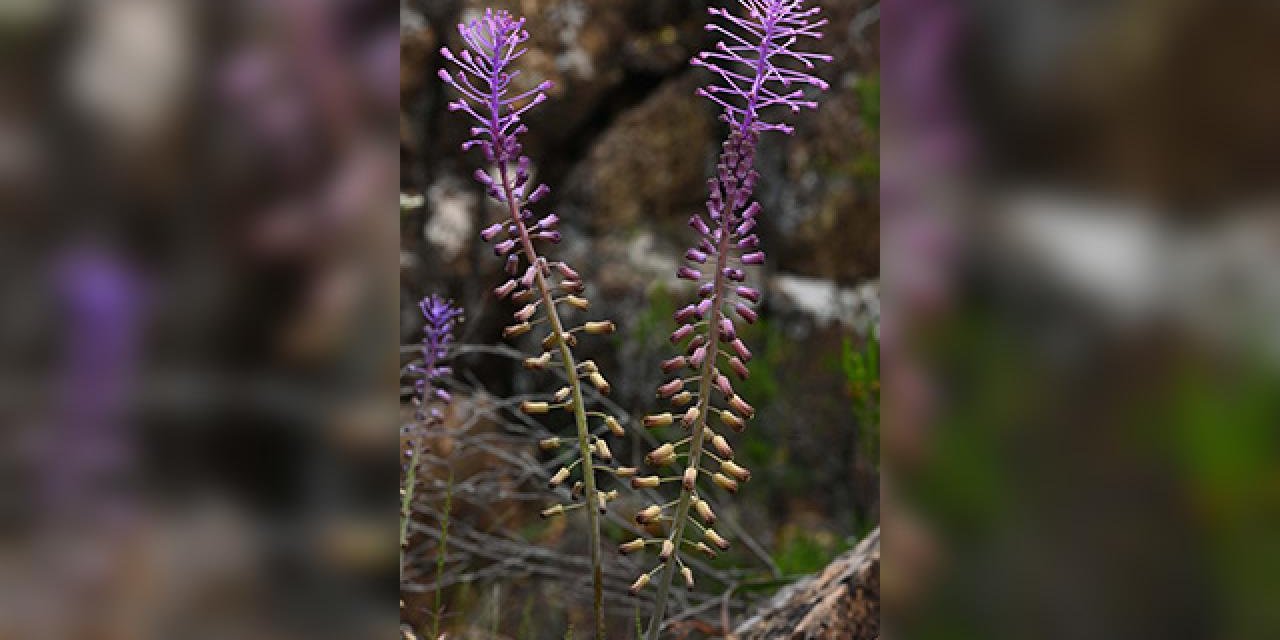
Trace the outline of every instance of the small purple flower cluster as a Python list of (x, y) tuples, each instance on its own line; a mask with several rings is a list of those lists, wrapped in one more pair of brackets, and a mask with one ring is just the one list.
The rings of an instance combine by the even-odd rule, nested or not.
[(436, 386), (435, 381), (452, 373), (452, 368), (443, 363), (448, 354), (449, 347), (453, 340), (453, 330), (463, 311), (450, 301), (433, 294), (419, 301), (419, 307), (424, 317), (424, 336), (422, 342), (423, 365), (410, 365), (409, 371), (421, 377), (415, 380), (418, 409), (416, 418), (429, 426), (437, 424), (441, 418), (440, 410), (433, 402), (448, 404), (452, 398), (446, 389)]

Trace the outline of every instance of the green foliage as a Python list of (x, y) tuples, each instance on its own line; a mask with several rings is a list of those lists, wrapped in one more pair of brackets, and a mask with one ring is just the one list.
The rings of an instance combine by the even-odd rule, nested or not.
[(784, 536), (782, 545), (774, 559), (784, 575), (793, 576), (812, 574), (827, 566), (844, 548), (844, 542), (829, 533), (820, 532), (816, 533), (800, 528), (796, 528), (791, 531), (791, 535)]
[(880, 79), (878, 73), (868, 73), (859, 79), (854, 88), (857, 94), (860, 107), (859, 118), (862, 126), (878, 135), (880, 128)]
[(880, 422), (880, 380), (879, 341), (877, 333), (873, 331), (869, 336), (864, 347), (860, 350), (856, 349), (850, 339), (844, 340), (842, 355), (842, 367), (860, 430), (860, 445), (867, 458), (879, 466)]

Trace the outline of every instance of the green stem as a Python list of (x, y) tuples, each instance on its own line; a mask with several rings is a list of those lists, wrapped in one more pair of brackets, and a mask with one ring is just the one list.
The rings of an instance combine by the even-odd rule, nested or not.
[(595, 482), (587, 414), (576, 363), (570, 348), (562, 336), (566, 335), (548, 283), (545, 278), (526, 226), (520, 216), (519, 207), (515, 200), (507, 167), (500, 164), (499, 171), (511, 218), (518, 231), (525, 255), (534, 269), (536, 285), (541, 295), (544, 308), (554, 333), (560, 357), (571, 391), (571, 404), (573, 409), (583, 470), (583, 477), (593, 581), (593, 608), (597, 640), (605, 640), (605, 621), (603, 603), (603, 582), (597, 490)]
[(446, 489), (440, 541), (437, 550), (435, 581), (436, 587), (434, 597), (433, 625), (431, 638), (440, 638), (440, 626), (443, 613), (442, 588), (441, 586), (447, 554), (447, 545), (454, 477), (452, 468), (450, 468)]

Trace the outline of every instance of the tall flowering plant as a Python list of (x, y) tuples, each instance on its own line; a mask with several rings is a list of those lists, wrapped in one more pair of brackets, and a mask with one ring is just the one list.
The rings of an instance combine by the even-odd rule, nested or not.
[(646, 427), (661, 427), (677, 422), (690, 433), (679, 441), (662, 444), (647, 455), (646, 460), (659, 474), (633, 477), (632, 484), (639, 488), (656, 488), (666, 481), (680, 482), (680, 496), (672, 503), (648, 506), (636, 516), (642, 522), (670, 521), (668, 536), (654, 540), (638, 539), (621, 545), (623, 553), (655, 546), (660, 563), (635, 581), (630, 591), (637, 594), (657, 576), (658, 591), (647, 637), (656, 640), (660, 634), (669, 591), (677, 570), (688, 587), (693, 589), (693, 573), (680, 557), (689, 549), (712, 556), (730, 545), (713, 527), (716, 517), (702, 492), (708, 483), (732, 494), (751, 477), (750, 471), (734, 461), (734, 451), (720, 428), (741, 433), (756, 410), (736, 392), (726, 371), (744, 380), (752, 354), (737, 334), (737, 322), (755, 323), (761, 292), (747, 283), (747, 269), (766, 261), (755, 230), (762, 206), (751, 198), (759, 176), (754, 166), (759, 135), (772, 131), (790, 134), (794, 129), (780, 117), (818, 106), (805, 90), (826, 91), (828, 84), (814, 74), (815, 63), (831, 61), (828, 55), (803, 51), (802, 41), (819, 38), (826, 20), (818, 17), (819, 7), (806, 7), (806, 0), (739, 0), (742, 16), (718, 7), (707, 10), (716, 19), (705, 27), (723, 37), (712, 50), (700, 53), (691, 63), (715, 74), (717, 79), (697, 92), (719, 105), (729, 132), (709, 187), (705, 216), (696, 213), (689, 221), (697, 240), (684, 256), (686, 264), (677, 269), (677, 277), (698, 283), (698, 300), (676, 311), (677, 328), (670, 338), (682, 353), (663, 362), (662, 369), (675, 376), (658, 388), (657, 395), (670, 401), (672, 411), (645, 416)]
[[(572, 493), (584, 501), (551, 506), (542, 512), (545, 518), (583, 507), (587, 516), (593, 583), (593, 608), (597, 638), (604, 638), (603, 577), (600, 544), (600, 517), (618, 491), (599, 491), (595, 473), (606, 469), (617, 475), (634, 475), (634, 468), (607, 469), (600, 464), (612, 462), (612, 453), (603, 435), (626, 435), (618, 419), (587, 408), (582, 386), (584, 381), (605, 395), (611, 386), (592, 361), (577, 362), (574, 351), (579, 335), (606, 335), (615, 331), (614, 323), (607, 320), (587, 321), (570, 329), (561, 312), (586, 312), (590, 306), (580, 274), (563, 261), (551, 261), (539, 253), (539, 245), (560, 243), (559, 218), (553, 213), (538, 218), (529, 208), (550, 194), (549, 186), (531, 182), (530, 159), (523, 154), (519, 137), (528, 130), (521, 116), (544, 100), (551, 83), (545, 81), (521, 90), (517, 88), (521, 74), (513, 65), (524, 53), (528, 36), (523, 20), (505, 11), (486, 10), (481, 18), (457, 26), (465, 47), (456, 53), (445, 47), (440, 53), (456, 69), (439, 71), (440, 78), (460, 95), (447, 108), (470, 117), (474, 121), (462, 150), (480, 149), (488, 166), (475, 172), (475, 177), (491, 198), (505, 207), (505, 217), (480, 232), (485, 242), (494, 242), (494, 254), (503, 259), (508, 279), (493, 290), (499, 298), (509, 298), (518, 305), (513, 324), (504, 328), (504, 338), (513, 339), (528, 334), (543, 324), (540, 354), (524, 360), (524, 367), (534, 371), (559, 366), (568, 383), (546, 399), (523, 402), (522, 411), (535, 416), (564, 410), (573, 416), (577, 435), (567, 443), (578, 450), (574, 462), (555, 471), (549, 482), (553, 488), (570, 482), (577, 470), (581, 479), (572, 484)], [(539, 443), (544, 450), (554, 450), (566, 443), (557, 437)], [(590, 420), (599, 422), (593, 432)]]

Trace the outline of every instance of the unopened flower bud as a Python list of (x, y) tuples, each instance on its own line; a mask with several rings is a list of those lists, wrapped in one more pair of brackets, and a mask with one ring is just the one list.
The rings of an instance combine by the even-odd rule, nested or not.
[(660, 517), (662, 513), (662, 508), (658, 505), (652, 505), (637, 512), (635, 519), (638, 524), (645, 524), (654, 521)]
[(600, 373), (596, 372), (589, 374), (588, 379), (589, 381), (597, 391), (604, 395), (609, 395), (611, 391), (611, 385)]
[(674, 543), (669, 539), (664, 539), (662, 542), (659, 558), (662, 562), (668, 561), (674, 552)]
[(683, 389), (685, 385), (685, 381), (680, 378), (675, 378), (665, 383), (658, 388), (657, 392), (657, 396), (662, 398), (669, 397), (677, 393)]
[(590, 304), (589, 300), (575, 295), (569, 295), (564, 298), (565, 302), (577, 309), (581, 311), (585, 311), (589, 308)]
[(685, 469), (682, 479), (682, 486), (687, 490), (692, 491), (695, 486), (697, 475), (697, 468), (690, 467)]
[(729, 362), (730, 366), (738, 377), (742, 380), (746, 380), (749, 376), (749, 370), (741, 360), (736, 356), (730, 358)]
[(703, 522), (709, 525), (713, 524), (716, 520), (716, 517), (709, 504), (705, 500), (697, 499), (694, 505), (696, 513)]
[(550, 403), (538, 401), (525, 401), (521, 403), (521, 411), (530, 415), (544, 414), (548, 412), (550, 408)]
[(644, 538), (637, 538), (619, 545), (619, 553), (624, 555), (641, 551), (646, 546)]
[(548, 518), (556, 515), (560, 515), (564, 513), (564, 505), (555, 505), (545, 509), (540, 512), (541, 518)]
[(508, 281), (494, 289), (495, 295), (500, 299), (505, 298), (511, 294), (519, 284), (516, 280), (508, 280)]
[(687, 405), (692, 401), (694, 396), (692, 392), (684, 391), (672, 397), (670, 401), (673, 406), (680, 407)]
[(753, 407), (738, 396), (734, 395), (729, 400), (730, 406), (738, 413), (748, 419), (754, 417), (755, 411)]
[(594, 443), (594, 451), (598, 457), (607, 462), (612, 460), (612, 454), (606, 442), (602, 439), (597, 439)]
[(552, 451), (558, 449), (561, 445), (561, 439), (558, 437), (551, 437), (539, 441), (539, 446), (542, 451)]
[(676, 459), (674, 447), (671, 443), (664, 443), (646, 455), (645, 462), (651, 466), (665, 466), (671, 464)]
[(537, 304), (527, 304), (514, 314), (515, 319), (522, 322), (525, 322), (530, 320), (536, 312), (537, 308)]
[(718, 553), (704, 542), (699, 542), (693, 547), (698, 551), (713, 559), (717, 557)]
[(634, 467), (618, 467), (615, 471), (615, 475), (621, 478), (627, 478), (634, 477), (638, 473), (638, 469)]
[(553, 396), (554, 401), (558, 403), (566, 401), (570, 396), (572, 392), (570, 387), (565, 386), (557, 390)]
[(731, 493), (736, 493), (738, 490), (738, 482), (723, 473), (716, 473), (713, 477), (713, 483)]
[(698, 420), (700, 413), (699, 408), (695, 406), (689, 408), (682, 417), (681, 422), (682, 426), (686, 428), (691, 428), (694, 423)]
[(542, 370), (550, 363), (551, 355), (549, 352), (545, 352), (537, 357), (526, 358), (523, 364), (526, 369), (535, 370)]
[(688, 591), (691, 592), (694, 590), (694, 580), (692, 570), (688, 567), (681, 567), (681, 574), (686, 584)]
[(549, 484), (551, 488), (558, 486), (568, 479), (571, 471), (566, 467), (562, 467), (550, 478)]
[(579, 366), (583, 372), (587, 374), (597, 372), (598, 368), (594, 360), (585, 360), (579, 364)]
[(558, 262), (555, 266), (560, 273), (566, 278), (573, 280), (580, 280), (581, 278), (578, 272), (577, 272), (568, 265), (562, 262)]
[(661, 483), (660, 477), (656, 476), (638, 476), (633, 478), (632, 477), (631, 486), (635, 489), (649, 489), (658, 488)]
[(676, 344), (688, 337), (694, 332), (693, 326), (688, 324), (680, 326), (670, 337), (670, 341), (672, 344)]
[(532, 324), (528, 322), (522, 322), (517, 324), (508, 326), (504, 328), (503, 333), (504, 338), (511, 339), (528, 333), (532, 328)]
[(743, 341), (739, 338), (732, 341), (730, 345), (743, 362), (749, 362), (752, 358), (752, 354)]
[(705, 359), (706, 355), (706, 346), (702, 345), (697, 347), (689, 358), (689, 362), (695, 367), (700, 367)]
[(645, 416), (643, 419), (643, 423), (646, 428), (653, 428), (671, 425), (673, 423), (674, 419), (673, 415), (668, 412), (658, 414)]
[(597, 507), (600, 513), (603, 514), (607, 512), (607, 494), (603, 492), (597, 492)]
[(594, 335), (608, 335), (616, 332), (616, 325), (611, 321), (607, 320), (605, 321), (598, 321), (588, 322), (584, 324), (584, 331), (589, 334)]
[(629, 592), (632, 596), (636, 596), (643, 589), (649, 584), (650, 578), (649, 573), (644, 573), (629, 587)]
[(734, 457), (734, 452), (732, 448), (725, 437), (719, 434), (714, 434), (711, 439), (711, 444), (717, 453), (719, 455), (724, 458), (731, 459)]
[(582, 496), (585, 490), (585, 484), (581, 481), (576, 481), (572, 486), (570, 490), (571, 495), (572, 499), (576, 501), (578, 499)]
[(722, 422), (736, 432), (741, 432), (745, 430), (746, 423), (739, 417), (731, 411), (723, 410), (718, 414)]
[(622, 437), (626, 435), (626, 432), (624, 428), (614, 416), (609, 415), (605, 417), (604, 421), (606, 426), (613, 435), (617, 437)]
[(582, 281), (574, 279), (576, 280), (566, 280), (561, 282), (558, 287), (562, 292), (567, 293), (578, 294), (585, 291), (585, 286)]
[(720, 536), (717, 532), (709, 528), (704, 531), (704, 537), (722, 551), (724, 550), (728, 550), (730, 546), (727, 540)]
[(751, 476), (751, 472), (747, 469), (730, 460), (726, 460), (721, 463), (720, 468), (723, 472), (731, 476), (741, 482), (746, 482), (750, 480)]
[(735, 305), (734, 310), (741, 318), (749, 324), (754, 324), (758, 317), (756, 312), (743, 304), (740, 303)]
[(714, 384), (724, 395), (729, 396), (735, 395), (731, 384), (727, 377), (717, 372), (714, 377)]
[(669, 373), (688, 366), (688, 362), (685, 356), (678, 356), (667, 360), (661, 364), (661, 368), (664, 373)]

